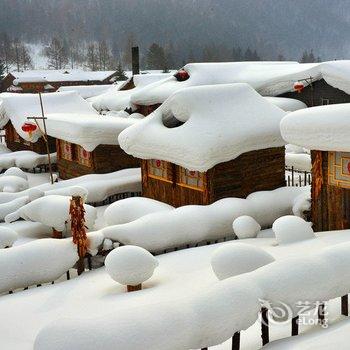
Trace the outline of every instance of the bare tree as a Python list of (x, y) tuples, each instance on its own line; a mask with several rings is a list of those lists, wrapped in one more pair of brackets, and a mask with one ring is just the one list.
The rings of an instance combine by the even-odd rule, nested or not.
[(68, 54), (66, 49), (63, 43), (59, 38), (55, 37), (54, 37), (49, 45), (44, 49), (44, 53), (48, 59), (48, 68), (59, 70), (57, 69), (64, 69), (68, 63)]
[(88, 45), (87, 52), (87, 62), (86, 64), (89, 69), (93, 71), (97, 70), (98, 68), (98, 56), (96, 47), (95, 43), (92, 43)]
[(105, 40), (103, 40), (98, 43), (98, 52), (99, 64), (99, 68), (100, 70), (104, 70), (109, 69), (113, 60), (111, 53), (110, 47), (108, 45)]

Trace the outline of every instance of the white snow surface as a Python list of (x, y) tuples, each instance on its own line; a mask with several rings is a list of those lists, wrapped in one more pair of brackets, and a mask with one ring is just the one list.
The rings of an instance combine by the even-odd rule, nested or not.
[[(311, 303), (332, 299), (346, 294), (350, 287), (348, 265), (350, 261), (350, 242), (329, 247), (303, 257), (300, 253), (293, 257), (276, 260), (251, 272), (236, 276), (211, 284), (207, 287), (174, 299), (140, 304), (135, 304), (135, 299), (129, 299), (129, 305), (125, 307), (122, 313), (109, 310), (99, 317), (82, 318), (81, 315), (75, 317), (56, 319), (42, 328), (35, 339), (34, 350), (43, 350), (80, 349), (93, 350), (97, 344), (105, 350), (119, 348), (125, 350), (137, 350), (141, 348), (153, 350), (199, 349), (220, 344), (231, 337), (235, 332), (247, 329), (255, 324), (261, 305), (260, 300), (269, 301), (268, 308), (273, 309), (276, 304), (282, 302), (290, 307), (292, 317), (300, 311), (300, 301), (307, 301)], [(299, 244), (295, 249), (304, 248), (304, 254), (306, 247)], [(150, 289), (146, 293), (151, 294)]]
[[(5, 93), (0, 95), (0, 100), (2, 100), (0, 111), (1, 126), (3, 126), (10, 120), (19, 135), (27, 141), (36, 142), (42, 135), (41, 131), (38, 129), (32, 133), (31, 137), (25, 132), (21, 128), (25, 122), (29, 122), (26, 118), (31, 117), (42, 117), (40, 102), (38, 94), (31, 94)], [(49, 115), (53, 113), (69, 113), (73, 115), (81, 114), (85, 116), (98, 115), (98, 113), (80, 96), (75, 92), (64, 92), (56, 93), (45, 93), (41, 95), (45, 117), (49, 118)], [(39, 127), (43, 130), (43, 125), (42, 121), (38, 120)], [(32, 123), (35, 121), (29, 121)]]
[(350, 142), (347, 131), (350, 125), (349, 115), (350, 111), (350, 103), (338, 104), (314, 107), (290, 113), (281, 120), (281, 132), (283, 137), (287, 142), (313, 150), (332, 151), (343, 151), (350, 152)]
[(77, 93), (81, 96), (81, 97), (85, 99), (93, 97), (101, 94), (106, 92), (110, 89), (114, 87), (114, 85), (108, 84), (106, 85), (82, 85), (66, 86), (62, 86), (56, 91), (59, 92), (73, 91)]
[(128, 127), (138, 122), (139, 120), (135, 118), (127, 118), (117, 117), (111, 118), (103, 115), (78, 113), (77, 114), (67, 113), (55, 113), (51, 114), (47, 114), (48, 119), (46, 123), (48, 135), (69, 142), (80, 145), (87, 151), (93, 151), (98, 146), (102, 144), (109, 145), (118, 145), (118, 137), (119, 133)]
[(315, 238), (315, 236), (312, 227), (311, 228), (312, 223), (308, 222), (297, 216), (288, 215), (278, 218), (273, 224), (272, 229), (275, 234), (277, 242), (281, 245), (283, 244), (287, 244), (309, 239)]
[(255, 238), (260, 231), (261, 230), (261, 226), (257, 223), (255, 219), (250, 216), (240, 216), (233, 221), (233, 226), (232, 224), (233, 230), (234, 232), (239, 239), (250, 238)]
[(21, 177), (9, 175), (5, 175), (0, 177), (0, 191), (5, 192), (17, 192), (25, 190), (29, 188), (29, 185), (28, 180), (26, 180)]
[[(219, 163), (231, 160), (246, 152), (273, 147), (279, 147), (284, 145), (279, 128), (279, 124), (286, 112), (268, 102), (247, 84), (226, 84), (228, 85), (191, 87), (177, 92), (152, 114), (126, 130), (119, 135), (120, 146), (128, 153), (138, 158), (149, 159), (160, 159), (172, 162), (191, 170), (206, 171)], [(167, 127), (176, 120), (185, 124), (177, 127)]]
[[(131, 95), (137, 91), (150, 84), (167, 78), (172, 74), (164, 73), (159, 74), (143, 74), (135, 75), (122, 84), (117, 86), (113, 86), (110, 90), (102, 94), (89, 99), (89, 101), (96, 110), (101, 111), (121, 111), (127, 108), (134, 108), (130, 101)], [(131, 89), (127, 90), (123, 90), (124, 86), (132, 79), (135, 87)]]
[[(71, 197), (59, 195), (49, 195), (51, 196), (46, 196), (36, 199), (20, 208), (16, 211), (6, 216), (5, 221), (9, 223), (21, 218), (28, 221), (40, 222), (41, 223), (54, 228), (58, 231), (65, 231), (66, 225), (70, 226), (70, 217), (69, 210)], [(91, 229), (95, 222), (97, 213), (95, 208), (86, 204), (84, 205), (85, 211), (85, 216), (86, 226)]]
[[(150, 280), (145, 282), (143, 290), (136, 293), (125, 293), (125, 287), (116, 283), (109, 277), (104, 268), (85, 273), (79, 277), (66, 282), (31, 289), (9, 295), (5, 295), (0, 298), (0, 322), (2, 326), (0, 330), (1, 345), (6, 349), (32, 350), (35, 338), (42, 328), (40, 338), (45, 333), (46, 348), (42, 345), (45, 350), (50, 348), (51, 339), (56, 338), (62, 349), (76, 348), (66, 344), (67, 338), (80, 339), (82, 348), (103, 347), (110, 338), (112, 349), (118, 347), (120, 341), (131, 341), (136, 349), (149, 347), (141, 341), (163, 338), (165, 345), (169, 338), (173, 346), (173, 336), (180, 340), (194, 335), (193, 307), (183, 309), (189, 298), (195, 299), (218, 282), (212, 271), (210, 261), (212, 253), (220, 246), (239, 243), (239, 240), (223, 243), (178, 251), (157, 256), (159, 266)], [(279, 260), (295, 256), (301, 260), (314, 251), (319, 251), (324, 247), (349, 241), (349, 230), (318, 233), (315, 240), (296, 243), (292, 245), (276, 246), (273, 238), (246, 239), (245, 243), (261, 247)], [(261, 347), (260, 323), (258, 322), (246, 331), (241, 332), (242, 349), (255, 350)], [(290, 336), (290, 324), (271, 323), (270, 328), (270, 341)], [(339, 315), (339, 300), (330, 303), (330, 318), (331, 328)], [(301, 333), (319, 334), (326, 331), (302, 324), (300, 329)], [(46, 333), (47, 325), (57, 322), (57, 328), (63, 328), (56, 335)], [(219, 350), (231, 350), (231, 341), (213, 348)], [(71, 327), (63, 327), (62, 318), (71, 319)], [(165, 335), (161, 331), (166, 322), (170, 322)], [(187, 313), (177, 323), (178, 315), (183, 311)], [(145, 337), (139, 340), (141, 328)], [(18, 332), (18, 324), (22, 325), (21, 332)], [(230, 309), (231, 317), (236, 311)], [(223, 325), (223, 317), (218, 324)], [(222, 301), (229, 305), (226, 298)], [(124, 320), (131, 320), (128, 325)], [(327, 337), (322, 339), (327, 344)], [(75, 327), (79, 323), (79, 330)], [(310, 329), (317, 332), (310, 333)]]
[(13, 230), (7, 227), (4, 227), (0, 226), (0, 249), (11, 247), (18, 237), (18, 234)]
[(286, 112), (290, 112), (302, 109), (307, 108), (307, 105), (301, 101), (300, 101), (296, 99), (281, 97), (265, 97), (266, 100), (280, 108)]
[(141, 192), (141, 175), (140, 168), (132, 168), (104, 174), (94, 174), (86, 175), (67, 180), (63, 180), (52, 184), (47, 182), (33, 187), (31, 189), (15, 193), (0, 193), (0, 205), (22, 197), (28, 198), (29, 194), (36, 190), (40, 192), (44, 192), (44, 195), (62, 195), (69, 196), (73, 187), (80, 186), (88, 190), (86, 202), (91, 203), (100, 202), (113, 195), (128, 192)]
[(111, 251), (107, 256), (105, 262), (105, 267), (107, 272), (113, 280), (123, 285), (127, 285), (136, 286), (146, 281), (152, 277), (154, 270), (158, 265), (158, 260), (145, 249), (135, 246), (122, 246)]
[(41, 239), (19, 246), (0, 250), (0, 293), (37, 284), (53, 281), (57, 279), (76, 263), (78, 259), (77, 249), (71, 239)]
[(213, 271), (219, 280), (221, 280), (256, 270), (257, 269), (274, 261), (275, 260), (272, 255), (268, 253), (260, 247), (253, 246), (249, 244), (239, 243), (234, 243), (230, 244), (224, 245), (215, 250), (211, 258), (211, 264)]
[(209, 205), (192, 205), (184, 206), (171, 210), (161, 211), (145, 215), (133, 221), (118, 225), (109, 226), (100, 230), (105, 237), (124, 244), (136, 245), (153, 252), (189, 244), (195, 244), (207, 240), (215, 240), (233, 235), (232, 223), (238, 216), (247, 215), (252, 217), (263, 227), (270, 227), (276, 219), (282, 216), (292, 214), (296, 199), (303, 193), (309, 194), (310, 189), (306, 187), (286, 187), (271, 191), (265, 191), (253, 193), (245, 199), (235, 198), (227, 198), (219, 200)]
[(25, 180), (28, 180), (28, 177), (26, 173), (21, 169), (17, 167), (11, 167), (5, 171), (3, 175), (6, 176), (16, 176), (21, 178)]
[(127, 223), (136, 220), (142, 216), (156, 212), (167, 211), (174, 209), (172, 206), (162, 202), (148, 198), (144, 197), (131, 197), (123, 200), (117, 201), (108, 206), (104, 213), (104, 219), (108, 227), (109, 226)]
[(189, 79), (181, 82), (177, 81), (175, 77), (171, 77), (163, 81), (153, 83), (134, 93), (131, 98), (131, 102), (135, 104), (146, 105), (152, 105), (158, 103), (163, 103), (167, 98), (180, 89), (191, 86), (227, 84), (230, 83), (248, 83), (261, 94), (265, 96), (277, 96), (286, 92), (294, 91), (293, 87), (295, 82), (302, 81), (306, 87), (311, 81), (315, 81), (323, 78), (328, 84), (345, 92), (350, 94), (350, 60), (341, 60), (318, 63), (274, 62), (238, 62), (216, 63), (189, 63), (183, 67), (189, 74)]
[[(15, 166), (19, 168), (28, 169), (32, 169), (40, 165), (48, 164), (48, 158), (47, 154), (39, 154), (35, 152), (31, 151), (18, 151), (14, 152), (4, 153), (0, 154), (0, 170), (7, 169)], [(51, 153), (51, 163), (56, 163), (57, 157), (57, 153)]]

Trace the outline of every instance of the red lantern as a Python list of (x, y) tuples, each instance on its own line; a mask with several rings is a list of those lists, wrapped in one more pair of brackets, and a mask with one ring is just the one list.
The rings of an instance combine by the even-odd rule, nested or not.
[(174, 76), (177, 80), (178, 81), (184, 81), (188, 80), (190, 76), (189, 75), (189, 74), (186, 70), (182, 69), (180, 69)]
[(161, 165), (161, 161), (160, 160), (156, 160), (156, 166), (159, 168)]
[(21, 128), (22, 130), (23, 131), (29, 134), (29, 137), (31, 137), (33, 132), (37, 129), (37, 125), (35, 124), (26, 122), (26, 123), (23, 124)]
[(348, 172), (350, 175), (350, 162), (348, 162), (347, 167)]
[(301, 92), (304, 88), (305, 87), (303, 83), (301, 82), (295, 82), (293, 86), (295, 92), (296, 90), (298, 93), (302, 93)]

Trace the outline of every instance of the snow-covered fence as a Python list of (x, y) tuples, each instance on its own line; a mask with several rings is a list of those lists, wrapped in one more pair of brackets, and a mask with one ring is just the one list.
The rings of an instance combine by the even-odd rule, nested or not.
[(105, 350), (123, 349), (130, 350), (146, 349), (150, 350), (205, 349), (222, 343), (232, 337), (234, 349), (239, 349), (239, 332), (247, 329), (255, 323), (261, 310), (263, 344), (269, 341), (268, 325), (269, 321), (269, 311), (273, 312), (276, 305), (283, 303), (290, 308), (292, 334), (296, 336), (301, 302), (322, 302), (318, 307), (319, 322), (325, 322), (324, 302), (342, 296), (341, 312), (348, 316), (348, 298), (347, 294), (350, 290), (350, 243), (344, 243), (327, 248), (318, 253), (303, 258), (297, 257), (275, 261), (254, 271), (219, 281), (199, 295), (188, 297), (169, 302), (129, 307), (119, 313), (111, 313), (99, 318), (79, 320), (73, 319), (61, 319), (47, 325), (39, 332), (34, 345), (34, 350), (44, 350), (75, 349), (96, 350), (96, 344)]
[(299, 187), (311, 185), (312, 177), (311, 173), (307, 171), (301, 171), (295, 170), (293, 166), (291, 167), (286, 167), (286, 183), (288, 187), (291, 186), (295, 186)]

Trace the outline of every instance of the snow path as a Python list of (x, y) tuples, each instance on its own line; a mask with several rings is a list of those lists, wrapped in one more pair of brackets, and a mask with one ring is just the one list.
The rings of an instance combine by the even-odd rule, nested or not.
[[(197, 295), (217, 281), (215, 276), (211, 269), (210, 260), (213, 250), (225, 243), (183, 250), (157, 256), (160, 264), (151, 279), (144, 283), (144, 290), (132, 293), (125, 293), (124, 287), (114, 282), (102, 268), (86, 273), (78, 278), (51, 286), (49, 285), (0, 297), (0, 338), (1, 348), (15, 350), (31, 350), (37, 333), (45, 325), (60, 318), (91, 318), (95, 319), (106, 314), (117, 313), (123, 318), (123, 313), (132, 313), (132, 308), (136, 308), (142, 305), (152, 305), (168, 301), (175, 304), (183, 298), (192, 295)], [(276, 246), (274, 238), (247, 239), (243, 242), (261, 247), (278, 259), (299, 255), (304, 256), (323, 247), (350, 240), (350, 230), (319, 234), (317, 239), (288, 245), (282, 247)], [(242, 350), (254, 350), (260, 348), (260, 339), (259, 324), (257, 323), (242, 334)], [(290, 331), (290, 325), (272, 327), (271, 334), (271, 339), (288, 336)], [(230, 349), (230, 341), (222, 345), (209, 349), (226, 350)], [(339, 316), (339, 300), (334, 306), (334, 315)]]

